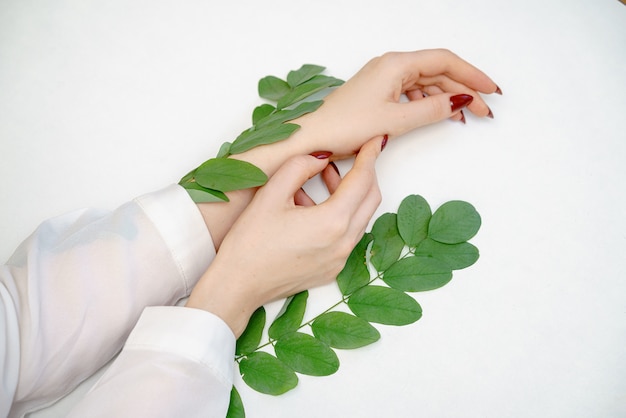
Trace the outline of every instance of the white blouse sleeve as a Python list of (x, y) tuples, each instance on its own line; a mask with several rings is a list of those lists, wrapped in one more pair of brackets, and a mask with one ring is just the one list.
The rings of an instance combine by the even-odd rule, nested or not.
[[(0, 345), (0, 363), (2, 382), (0, 386), (0, 416), (18, 417), (53, 402), (66, 394), (105, 364), (120, 350), (146, 307), (172, 305), (188, 294), (215, 255), (214, 246), (199, 211), (183, 189), (176, 185), (141, 197), (110, 213), (91, 210), (77, 211), (45, 222), (19, 247), (0, 272), (0, 329), (7, 337)], [(114, 387), (105, 383), (117, 381), (128, 370), (128, 379), (133, 378), (132, 388), (145, 387), (144, 398), (156, 393), (149, 387), (157, 383), (149, 381), (161, 364), (173, 374), (187, 375), (191, 360), (216, 373), (215, 377), (222, 387), (228, 383), (234, 348), (234, 337), (225, 324), (210, 314), (183, 308), (170, 307), (146, 310), (126, 349), (102, 382), (97, 385), (80, 407), (94, 408), (104, 413), (114, 398)], [(180, 324), (188, 321), (198, 342), (186, 344), (180, 335), (186, 329)], [(199, 374), (189, 374), (190, 387), (175, 386), (177, 391), (185, 390), (193, 397)], [(134, 399), (129, 392), (117, 399), (131, 406), (142, 398)], [(167, 343), (172, 338), (183, 344), (186, 351)], [(105, 405), (89, 399), (106, 399)], [(171, 398), (163, 397), (162, 402), (175, 401)], [(148, 360), (142, 367), (138, 360)], [(207, 328), (203, 335), (198, 328)]]

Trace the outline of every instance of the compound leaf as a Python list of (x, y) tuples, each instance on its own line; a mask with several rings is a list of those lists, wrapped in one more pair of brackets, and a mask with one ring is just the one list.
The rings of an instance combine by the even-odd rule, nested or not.
[(252, 117), (252, 121), (253, 125), (257, 125), (258, 122), (272, 113), (275, 109), (275, 107), (269, 104), (263, 104), (259, 106), (258, 106), (254, 109)]
[(392, 288), (405, 292), (415, 292), (431, 290), (441, 287), (448, 283), (452, 278), (452, 271), (447, 265), (434, 258), (414, 256), (405, 258), (398, 261), (391, 266), (384, 273), (383, 280)]
[(297, 386), (298, 380), (297, 376), (292, 369), (277, 358), (265, 352), (257, 351), (242, 359), (239, 365), (240, 372), (245, 383), (253, 389), (259, 392), (272, 395), (280, 395), (292, 389)]
[(411, 247), (415, 247), (420, 242), (427, 237), (429, 221), (432, 215), (430, 206), (422, 196), (416, 195), (408, 195), (401, 203), (398, 209), (397, 216), (397, 225), (399, 233), (406, 244)]
[(264, 172), (254, 165), (247, 162), (228, 158), (213, 158), (200, 165), (195, 173), (196, 182), (201, 186), (210, 189), (219, 190), (223, 192), (260, 186), (267, 182), (267, 177)]
[(285, 336), (276, 342), (275, 349), (276, 355), (282, 362), (290, 367), (295, 371), (304, 374), (314, 376), (326, 376), (335, 373), (339, 367), (339, 360), (336, 354), (328, 345), (316, 338), (310, 335), (302, 333), (293, 333)]
[(374, 343), (380, 339), (380, 333), (370, 323), (363, 319), (343, 312), (328, 312), (318, 317), (312, 324), (312, 330), (315, 337), (332, 347), (340, 349), (353, 349), (365, 346)]
[(371, 256), (370, 260), (373, 266), (379, 271), (384, 271), (398, 259), (404, 246), (404, 240), (400, 237), (397, 225), (397, 215), (393, 213), (385, 213), (378, 218), (374, 223), (372, 227), (373, 242), (371, 252)]
[(250, 319), (246, 328), (236, 342), (236, 349), (235, 353), (238, 355), (244, 355), (252, 352), (259, 346), (262, 336), (266, 321), (266, 312), (263, 306), (260, 306), (253, 314)]
[(403, 292), (390, 288), (379, 286), (367, 286), (355, 292), (348, 301), (348, 306), (355, 315), (367, 321), (389, 325), (406, 325), (415, 322), (421, 318), (422, 314), (421, 306), (410, 296)]
[(323, 104), (323, 100), (316, 100), (318, 101), (304, 102), (292, 109), (285, 109), (277, 111), (258, 121), (255, 128), (259, 129), (268, 125), (272, 125), (281, 123), (295, 119), (305, 114), (310, 113), (318, 109)]
[(282, 309), (279, 313), (277, 317), (270, 326), (268, 330), (269, 337), (273, 339), (280, 339), (283, 335), (295, 332), (300, 327), (305, 313), (308, 296), (308, 291), (303, 291), (286, 299)]
[(467, 241), (473, 237), (479, 230), (481, 223), (481, 219), (479, 214), (471, 204), (463, 201), (449, 201), (440, 206), (435, 212), (430, 220), (428, 236), (432, 239), (439, 242), (447, 244), (455, 244)]

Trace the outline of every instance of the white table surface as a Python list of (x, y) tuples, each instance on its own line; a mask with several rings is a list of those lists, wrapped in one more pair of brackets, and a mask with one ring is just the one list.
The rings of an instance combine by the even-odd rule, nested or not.
[[(512, 3), (492, 0), (328, 0), (304, 2), (282, 0), (225, 2), (156, 0), (146, 1), (1, 0), (0, 9), (0, 255), (3, 261), (41, 220), (85, 205), (112, 209), (135, 196), (171, 184), (248, 126), (251, 109), (262, 102), (256, 95), (256, 80), (268, 74), (281, 75), (305, 62), (324, 64), (332, 75), (347, 79), (370, 58), (386, 51), (447, 47), (492, 75), (505, 94), (488, 98), (495, 120), (468, 119), (466, 126), (449, 121), (419, 130), (389, 144), (378, 164), (384, 198), (378, 214), (395, 210), (404, 196), (418, 192), (434, 206), (455, 198), (472, 202), (482, 215), (483, 227), (473, 242), (481, 251), (481, 260), (471, 268), (457, 272), (449, 286), (415, 296), (424, 309), (424, 317), (413, 325), (399, 328), (379, 326), (383, 339), (370, 347), (338, 353), (342, 364), (337, 374), (324, 378), (302, 377), (297, 389), (279, 398), (258, 394), (239, 384), (249, 417), (626, 417), (626, 13), (626, 7), (617, 0), (530, 0)], [(37, 416), (60, 416), (79, 393)], [(332, 288), (313, 291), (313, 307), (327, 304)]]

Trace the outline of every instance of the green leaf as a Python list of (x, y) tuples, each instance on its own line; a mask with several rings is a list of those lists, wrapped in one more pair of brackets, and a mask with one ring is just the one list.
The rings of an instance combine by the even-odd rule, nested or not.
[(300, 128), (300, 126), (296, 124), (284, 123), (286, 124), (268, 125), (256, 130), (247, 130), (240, 134), (233, 143), (230, 150), (231, 154), (238, 154), (260, 145), (269, 144), (283, 140), (287, 138)]
[(217, 158), (224, 158), (229, 156), (230, 154), (230, 148), (232, 144), (230, 142), (226, 142), (221, 145), (221, 146), (216, 157)]
[(428, 237), (441, 243), (450, 244), (455, 244), (467, 241), (473, 237), (479, 230), (481, 223), (481, 219), (479, 214), (471, 204), (463, 201), (449, 201), (440, 206), (435, 212), (430, 221)]
[(363, 319), (343, 312), (328, 312), (318, 317), (312, 324), (312, 330), (315, 337), (332, 347), (340, 349), (353, 349), (365, 346), (374, 343), (380, 339), (380, 333), (370, 323)]
[(467, 242), (456, 244), (444, 244), (430, 239), (426, 239), (417, 246), (415, 253), (416, 256), (432, 257), (446, 264), (451, 270), (459, 270), (470, 266), (478, 260), (479, 256), (479, 251), (475, 246)]
[(260, 343), (265, 325), (266, 321), (266, 312), (263, 306), (260, 306), (253, 314), (250, 319), (246, 328), (236, 342), (236, 349), (235, 353), (238, 355), (244, 355), (252, 352), (256, 350)]
[(286, 300), (281, 311), (273, 322), (269, 328), (268, 333), (269, 337), (273, 339), (278, 339), (284, 335), (290, 333), (297, 331), (301, 324), (305, 313), (308, 295), (308, 291), (304, 291), (290, 297)]
[(253, 125), (257, 125), (258, 121), (259, 121), (264, 118), (271, 114), (275, 109), (275, 107), (269, 104), (264, 104), (255, 108), (253, 112), (252, 119), (252, 123)]
[(188, 182), (181, 185), (183, 186), (186, 190), (192, 199), (195, 203), (227, 202), (229, 201), (229, 198), (222, 192), (218, 190), (210, 189), (202, 186), (195, 182)]
[(298, 380), (297, 376), (291, 368), (275, 357), (265, 352), (257, 351), (242, 359), (239, 365), (240, 372), (245, 383), (253, 389), (264, 394), (276, 395), (280, 395), (292, 389), (297, 386)]
[(263, 78), (259, 81), (258, 86), (258, 93), (260, 97), (271, 100), (276, 101), (280, 99), (285, 95), (291, 91), (289, 84), (285, 81), (279, 78), (270, 75)]
[(373, 234), (373, 243), (371, 251), (371, 264), (379, 271), (384, 271), (398, 259), (404, 246), (404, 240), (400, 237), (397, 225), (397, 215), (393, 213), (385, 213), (374, 222), (371, 233)]
[(316, 110), (323, 104), (323, 100), (317, 100), (319, 101), (303, 102), (293, 109), (284, 109), (276, 112), (258, 121), (256, 128), (259, 129), (264, 126), (282, 123), (288, 121), (295, 119), (307, 113), (310, 113)]
[(416, 195), (408, 195), (400, 204), (397, 214), (397, 225), (400, 235), (406, 244), (411, 247), (415, 247), (418, 243), (427, 237), (428, 231), (428, 226), (432, 215), (430, 207), (426, 200), (422, 196)]
[(357, 244), (349, 256), (344, 267), (337, 277), (337, 281), (339, 288), (345, 297), (360, 288), (368, 284), (370, 280), (370, 273), (367, 267), (366, 257), (367, 253), (367, 249), (370, 243), (373, 239), (372, 233), (366, 233)]
[(398, 261), (387, 269), (384, 274), (383, 279), (389, 286), (395, 289), (406, 292), (415, 292), (431, 290), (441, 287), (449, 282), (452, 277), (452, 271), (447, 265), (436, 259), (427, 257), (419, 257), (415, 256), (402, 259)]
[(421, 306), (410, 296), (403, 292), (390, 288), (379, 286), (368, 286), (359, 290), (352, 295), (348, 301), (348, 305), (354, 314), (367, 321), (389, 325), (406, 325), (415, 322), (421, 318), (422, 314)]
[(260, 186), (264, 184), (267, 180), (265, 173), (255, 166), (247, 162), (228, 158), (215, 158), (209, 160), (204, 163), (196, 170), (195, 177), (197, 183), (206, 188), (218, 190), (224, 192)]
[(324, 71), (325, 67), (309, 64), (303, 64), (300, 69), (293, 71), (289, 71), (287, 78), (287, 82), (291, 87), (295, 87), (309, 80), (314, 76)]
[(318, 75), (292, 89), (289, 93), (285, 94), (277, 103), (277, 108), (282, 109), (290, 106), (314, 94), (327, 88), (338, 86), (344, 83), (343, 81), (336, 78), (322, 75)]
[(335, 373), (339, 367), (339, 360), (334, 352), (328, 345), (312, 336), (302, 333), (293, 333), (285, 336), (276, 342), (275, 348), (276, 356), (284, 363), (297, 372), (308, 375), (315, 376), (326, 376)]
[(225, 418), (245, 418), (245, 412), (244, 408), (243, 403), (239, 394), (234, 385), (231, 391), (230, 397), (230, 401), (227, 413)]

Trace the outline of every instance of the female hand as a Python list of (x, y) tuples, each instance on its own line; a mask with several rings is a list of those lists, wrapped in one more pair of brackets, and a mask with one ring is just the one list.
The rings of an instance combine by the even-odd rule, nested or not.
[[(497, 85), (484, 73), (449, 51), (439, 49), (410, 52), (394, 52), (372, 59), (354, 76), (328, 96), (320, 109), (295, 121), (302, 126), (303, 136), (315, 131), (314, 138), (307, 145), (313, 149), (328, 149), (334, 153), (333, 158), (352, 155), (359, 149), (365, 138), (387, 134), (392, 139), (413, 129), (451, 117), (458, 120), (462, 119), (463, 97), (455, 97), (457, 107), (451, 103), (451, 96), (468, 95), (474, 100), (466, 104), (470, 112), (480, 117), (493, 115), (479, 93), (502, 93)], [(300, 140), (296, 134), (293, 142)], [(400, 100), (403, 95), (409, 100)], [(306, 152), (307, 148), (299, 151)]]
[[(383, 139), (379, 137), (367, 142), (358, 154), (353, 167), (343, 180), (328, 164), (328, 155), (295, 157), (286, 162), (256, 195), (225, 237), (214, 261), (193, 290), (186, 306), (207, 310), (221, 317), (231, 328), (237, 337), (243, 332), (252, 313), (260, 306), (275, 299), (292, 295), (303, 290), (333, 281), (342, 269), (349, 254), (363, 234), (381, 199), (375, 174), (375, 161), (381, 151)], [(321, 170), (331, 195), (324, 203), (316, 205), (300, 190), (304, 183)]]

